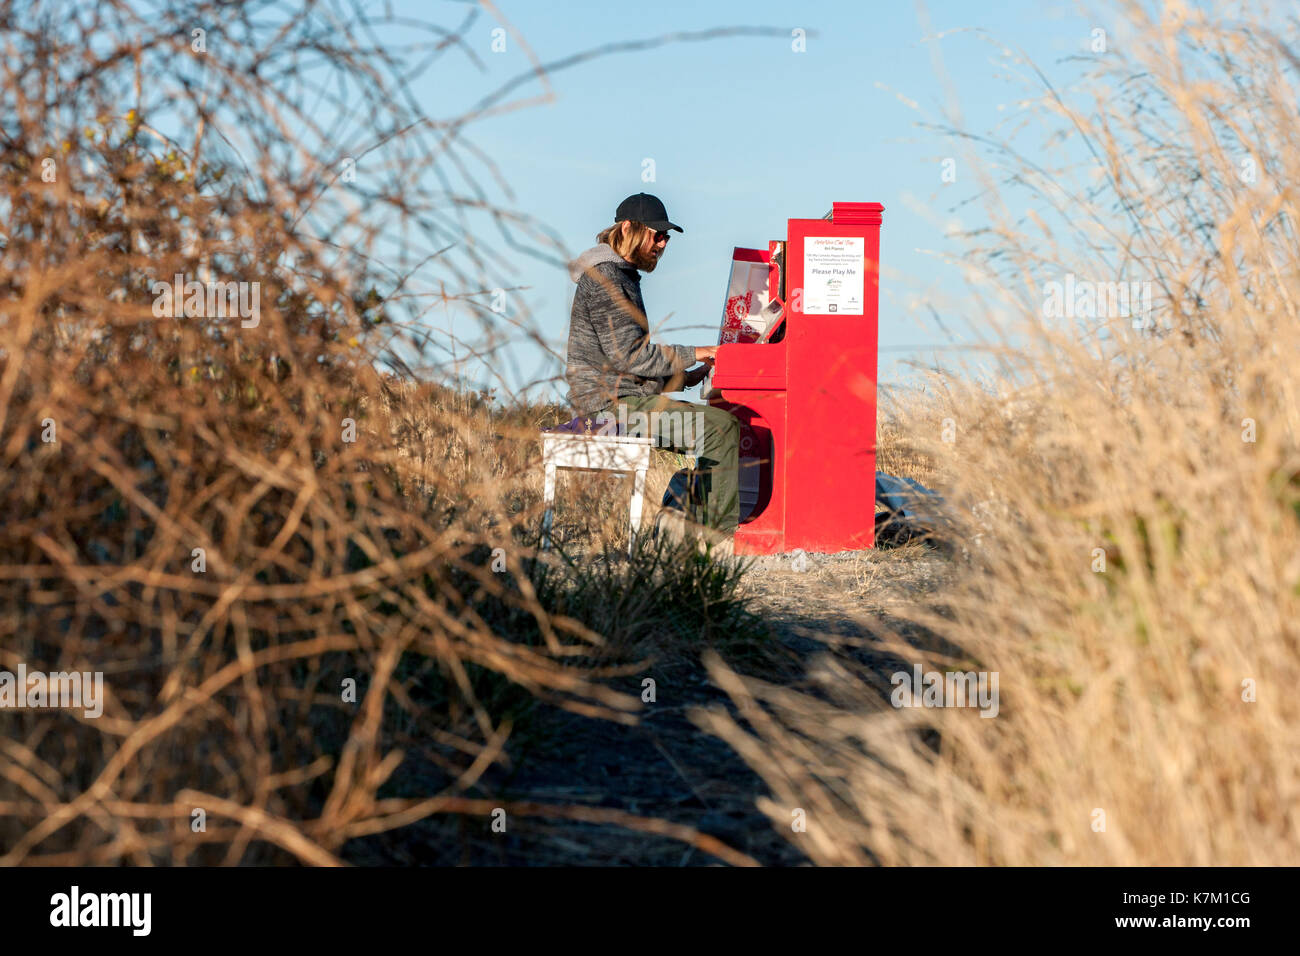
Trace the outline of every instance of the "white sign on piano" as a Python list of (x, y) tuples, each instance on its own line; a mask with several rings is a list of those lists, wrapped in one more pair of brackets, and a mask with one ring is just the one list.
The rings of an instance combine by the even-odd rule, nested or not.
[(809, 237), (804, 240), (804, 269), (803, 314), (827, 314), (864, 315), (863, 295), (865, 264), (865, 241), (863, 237)]

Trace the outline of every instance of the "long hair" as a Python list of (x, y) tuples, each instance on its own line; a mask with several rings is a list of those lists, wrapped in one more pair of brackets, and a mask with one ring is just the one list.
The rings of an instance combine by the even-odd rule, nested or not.
[(643, 240), (646, 234), (655, 232), (650, 227), (641, 222), (628, 220), (629, 228), (625, 235), (621, 227), (622, 223), (617, 223), (600, 231), (596, 238), (596, 242), (608, 245), (621, 257), (631, 260), (635, 252), (641, 248)]

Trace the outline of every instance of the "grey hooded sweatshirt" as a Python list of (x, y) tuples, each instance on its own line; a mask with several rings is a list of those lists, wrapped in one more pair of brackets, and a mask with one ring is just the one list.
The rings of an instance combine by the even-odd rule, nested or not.
[(590, 416), (615, 404), (619, 397), (660, 394), (668, 378), (695, 363), (694, 346), (652, 344), (637, 269), (605, 244), (588, 249), (569, 265), (570, 276), (577, 285), (572, 307), (567, 356), (566, 379), (569, 386), (569, 402), (578, 415)]

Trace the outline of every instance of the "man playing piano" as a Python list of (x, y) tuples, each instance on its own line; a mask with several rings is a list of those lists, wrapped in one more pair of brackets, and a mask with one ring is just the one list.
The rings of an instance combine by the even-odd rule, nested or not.
[(638, 272), (653, 272), (667, 247), (670, 230), (685, 231), (668, 220), (663, 202), (651, 195), (640, 193), (624, 200), (616, 211), (614, 225), (599, 232), (596, 245), (569, 264), (570, 277), (578, 284), (571, 312), (566, 371), (570, 403), (579, 415), (628, 422), (628, 434), (649, 434), (659, 445), (695, 453), (704, 491), (703, 514), (691, 513), (692, 520), (707, 527), (722, 553), (729, 552), (739, 515), (739, 423), (733, 415), (716, 407), (669, 400), (664, 394), (695, 386), (705, 378), (717, 352), (717, 346), (662, 345), (651, 342)]

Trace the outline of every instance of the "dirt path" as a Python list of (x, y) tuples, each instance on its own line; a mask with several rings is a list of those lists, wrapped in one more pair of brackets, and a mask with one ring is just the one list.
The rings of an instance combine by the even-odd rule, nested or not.
[[(730, 706), (726, 695), (711, 685), (697, 655), (655, 663), (657, 700), (647, 706), (640, 724), (628, 727), (543, 706), (507, 747), (514, 770), (488, 775), (484, 793), (500, 800), (605, 807), (690, 825), (771, 866), (801, 865), (808, 861), (754, 805), (765, 785), (724, 742), (696, 728), (686, 716), (692, 707)], [(811, 656), (825, 649), (820, 639), (829, 633), (861, 634), (862, 622), (940, 585), (946, 563), (934, 551), (913, 547), (829, 556), (775, 556), (755, 560), (742, 587), (772, 627), (772, 636), (794, 682)], [(354, 848), (356, 862), (451, 865), (629, 865), (684, 866), (717, 865), (717, 859), (675, 840), (610, 826), (559, 820), (512, 818), (505, 834), (492, 833), (487, 821), (428, 821)], [(620, 688), (638, 694), (640, 675), (626, 680)]]

